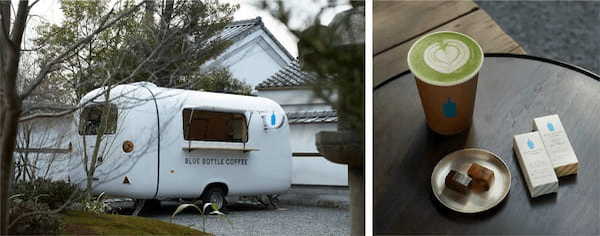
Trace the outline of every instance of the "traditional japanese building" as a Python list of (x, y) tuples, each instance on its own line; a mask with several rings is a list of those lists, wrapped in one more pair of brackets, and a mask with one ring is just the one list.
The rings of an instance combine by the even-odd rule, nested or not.
[(294, 61), (290, 64), (256, 86), (257, 95), (271, 99), (280, 104), (286, 112), (290, 126), (290, 139), (293, 155), (293, 184), (314, 185), (329, 185), (344, 186), (348, 185), (347, 172), (347, 166), (333, 163), (325, 159), (317, 150), (315, 143), (315, 135), (320, 131), (333, 131), (337, 129), (337, 118), (335, 110), (323, 100), (316, 97), (312, 89), (307, 84), (316, 78), (313, 74), (301, 71), (298, 61)]
[(212, 67), (226, 67), (236, 79), (243, 81), (249, 84), (253, 87), (278, 71), (288, 66), (294, 59), (287, 49), (282, 45), (264, 25), (260, 17), (248, 20), (236, 21), (225, 27), (219, 37), (223, 40), (228, 40), (233, 43), (219, 56), (215, 59), (209, 61), (202, 65), (202, 69), (209, 69)]
[(324, 101), (315, 97), (311, 88), (305, 83), (316, 78), (310, 74), (301, 71), (298, 62), (264, 25), (261, 18), (252, 19), (233, 22), (220, 34), (221, 39), (231, 40), (232, 44), (222, 55), (206, 63), (202, 68), (217, 66), (228, 68), (235, 78), (246, 82), (256, 89), (255, 95), (274, 100), (282, 106), (286, 112), (290, 123), (290, 141), (293, 153), (293, 184), (308, 185), (330, 185), (347, 186), (347, 167), (327, 161), (318, 152), (315, 145), (315, 134), (323, 130), (336, 130), (337, 115), (335, 111)]

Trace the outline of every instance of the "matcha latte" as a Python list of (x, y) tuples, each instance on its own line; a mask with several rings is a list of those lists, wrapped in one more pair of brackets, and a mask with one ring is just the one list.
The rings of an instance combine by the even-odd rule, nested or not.
[(483, 53), (481, 48), (478, 43), (469, 36), (455, 32), (443, 31), (426, 35), (415, 42), (410, 49), (408, 55), (408, 64), (411, 71), (416, 77), (424, 82), (440, 86), (449, 86), (459, 84), (474, 77), (479, 71), (483, 62)]
[(478, 43), (468, 36), (460, 33), (444, 31), (425, 35), (414, 43), (408, 53), (408, 65), (416, 79), (416, 83), (428, 126), (434, 131), (443, 135), (449, 135), (456, 134), (468, 129), (471, 125), (474, 109), (479, 71), (483, 62), (483, 53)]

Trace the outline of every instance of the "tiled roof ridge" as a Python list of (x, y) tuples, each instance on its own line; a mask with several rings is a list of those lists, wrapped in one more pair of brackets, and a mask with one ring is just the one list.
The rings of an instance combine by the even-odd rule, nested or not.
[(256, 89), (281, 88), (292, 88), (305, 87), (318, 78), (313, 74), (307, 72), (301, 71), (300, 63), (297, 59), (292, 61), (289, 65), (270, 76), (269, 78), (263, 81), (256, 86)]
[(288, 117), (293, 116), (295, 117), (312, 116), (314, 117), (314, 115), (321, 116), (334, 116), (338, 113), (334, 110), (311, 110), (309, 111), (304, 111), (288, 112)]
[(328, 123), (337, 122), (337, 112), (334, 110), (314, 110), (310, 111), (305, 111), (287, 112), (287, 116), (290, 124), (294, 124), (309, 123)]
[[(235, 21), (231, 22), (230, 24), (224, 27), (223, 31), (226, 34), (221, 36), (223, 39), (230, 40), (235, 40), (239, 38), (247, 35), (261, 28), (272, 40), (289, 59), (293, 60), (294, 58), (286, 48), (279, 42), (265, 25), (260, 16), (256, 16), (258, 17), (250, 19)], [(238, 28), (243, 28), (238, 32), (234, 32)]]
[(247, 25), (245, 24), (253, 25), (251, 24), (257, 25), (261, 25), (263, 24), (262, 19), (260, 16), (259, 17), (236, 21), (231, 22), (229, 25), (225, 26), (225, 28), (229, 28), (234, 27), (241, 25)]

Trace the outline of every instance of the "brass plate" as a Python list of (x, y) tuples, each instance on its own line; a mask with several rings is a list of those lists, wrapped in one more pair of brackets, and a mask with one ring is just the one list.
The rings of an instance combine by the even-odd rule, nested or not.
[[(505, 162), (495, 154), (483, 149), (471, 148), (456, 151), (447, 155), (442, 159), (438, 163), (434, 169), (431, 178), (431, 182), (433, 193), (440, 202), (447, 207), (455, 211), (465, 213), (476, 213), (488, 210), (500, 203), (507, 195), (510, 189), (511, 181), (511, 174)], [(445, 187), (445, 178), (451, 169), (467, 173), (471, 163), (477, 163), (487, 168), (491, 169), (494, 173), (494, 180), (488, 191), (482, 192), (469, 191), (465, 194), (460, 193)]]

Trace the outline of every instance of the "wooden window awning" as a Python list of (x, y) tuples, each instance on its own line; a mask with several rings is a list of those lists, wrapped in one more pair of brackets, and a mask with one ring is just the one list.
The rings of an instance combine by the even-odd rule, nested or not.
[(197, 150), (213, 150), (232, 151), (239, 151), (244, 152), (259, 151), (259, 149), (246, 147), (234, 147), (214, 146), (187, 146), (187, 145), (181, 148), (184, 150), (189, 152)]
[(16, 147), (15, 152), (26, 153), (68, 153), (72, 152), (72, 145), (70, 142), (68, 148), (53, 148), (49, 147), (39, 148), (17, 148)]
[(321, 153), (317, 152), (293, 152), (292, 155), (294, 157), (323, 157), (323, 155)]

